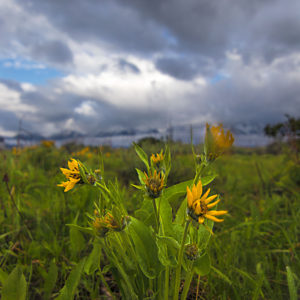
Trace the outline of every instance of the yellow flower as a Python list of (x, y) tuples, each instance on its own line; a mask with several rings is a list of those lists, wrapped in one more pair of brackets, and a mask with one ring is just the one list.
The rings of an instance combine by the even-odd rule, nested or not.
[(224, 129), (222, 123), (218, 126), (212, 126), (211, 129), (209, 124), (206, 124), (205, 146), (205, 152), (208, 158), (210, 159), (214, 159), (220, 155), (225, 151), (231, 147), (234, 141), (234, 138), (231, 132), (228, 130), (225, 135)]
[(163, 161), (164, 157), (162, 150), (161, 153), (157, 153), (156, 155), (154, 154), (152, 154), (151, 159), (154, 164), (161, 163), (159, 162)]
[(213, 200), (217, 198), (217, 194), (209, 197), (208, 196), (210, 192), (210, 187), (202, 196), (202, 184), (200, 179), (197, 186), (194, 184), (191, 191), (187, 186), (187, 196), (188, 208), (188, 212), (191, 217), (196, 220), (201, 224), (203, 224), (205, 219), (209, 219), (215, 222), (222, 222), (225, 220), (216, 218), (215, 216), (223, 215), (227, 213), (227, 211), (208, 210), (213, 207), (218, 203), (219, 203), (220, 199), (212, 203), (209, 203)]
[(61, 183), (56, 186), (61, 186), (65, 188), (64, 192), (66, 192), (72, 189), (76, 184), (76, 183), (80, 182), (81, 178), (80, 172), (79, 169), (79, 164), (77, 160), (73, 159), (72, 158), (69, 162), (68, 160), (68, 165), (69, 169), (61, 168), (60, 168), (62, 172), (66, 177), (69, 180)]
[(104, 216), (100, 217), (96, 217), (93, 223), (92, 224), (97, 234), (98, 235), (102, 237), (110, 230), (116, 231), (120, 231), (124, 229), (125, 225), (126, 225), (124, 217), (122, 217), (120, 222), (117, 221), (110, 212), (106, 212), (106, 213)]
[(47, 148), (50, 148), (54, 146), (55, 144), (55, 142), (51, 140), (43, 140), (42, 142), (41, 140), (41, 145), (42, 145)]
[(159, 197), (160, 193), (164, 186), (164, 175), (160, 173), (162, 172), (157, 173), (156, 169), (153, 174), (149, 173), (149, 176), (144, 172), (146, 178), (145, 179), (145, 184), (147, 188), (148, 193), (150, 197), (155, 198)]

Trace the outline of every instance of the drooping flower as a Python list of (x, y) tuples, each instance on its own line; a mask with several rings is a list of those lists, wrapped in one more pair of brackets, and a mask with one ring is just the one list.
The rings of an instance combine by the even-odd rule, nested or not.
[(202, 224), (204, 223), (205, 219), (209, 219), (215, 222), (222, 222), (225, 220), (216, 218), (215, 216), (223, 215), (227, 213), (227, 211), (208, 210), (213, 207), (219, 203), (220, 199), (212, 203), (209, 203), (218, 197), (217, 195), (213, 195), (209, 197), (208, 196), (210, 192), (210, 187), (202, 196), (202, 190), (203, 192), (201, 180), (200, 180), (197, 185), (194, 184), (191, 191), (187, 186), (187, 195), (188, 213), (190, 217)]
[(105, 215), (101, 217), (97, 216), (93, 222), (92, 224), (95, 231), (98, 236), (102, 237), (109, 231), (119, 231), (123, 230), (126, 225), (127, 219), (123, 217), (122, 217), (119, 222), (110, 212), (106, 212), (106, 214)]
[(144, 171), (145, 176), (145, 183), (148, 193), (151, 198), (155, 198), (159, 197), (162, 190), (164, 186), (164, 177), (163, 173), (159, 172), (157, 173), (156, 169), (153, 173), (149, 172), (149, 177), (148, 174), (145, 172)]
[(163, 152), (161, 150), (161, 152), (156, 154), (152, 154), (151, 159), (154, 164), (156, 164), (162, 162), (164, 158)]
[(225, 135), (224, 129), (222, 123), (218, 126), (214, 126), (210, 127), (210, 125), (206, 123), (205, 147), (205, 153), (207, 157), (209, 160), (213, 160), (219, 156), (224, 152), (231, 147), (234, 141), (234, 138), (231, 132), (228, 130)]
[(60, 168), (62, 172), (66, 177), (69, 180), (61, 183), (56, 186), (61, 186), (65, 188), (64, 192), (66, 192), (72, 189), (75, 185), (81, 181), (81, 177), (79, 169), (79, 164), (77, 160), (73, 159), (72, 158), (69, 162), (68, 160), (68, 165), (69, 169), (64, 168)]

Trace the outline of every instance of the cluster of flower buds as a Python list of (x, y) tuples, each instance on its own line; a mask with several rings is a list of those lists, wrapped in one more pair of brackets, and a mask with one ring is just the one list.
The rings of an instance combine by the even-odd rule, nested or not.
[(113, 216), (111, 212), (107, 211), (103, 216), (99, 216), (99, 215), (98, 211), (94, 211), (96, 216), (92, 224), (93, 227), (97, 236), (102, 237), (103, 237), (110, 231), (122, 231), (125, 227), (129, 220), (127, 216), (125, 217), (121, 217), (120, 220)]

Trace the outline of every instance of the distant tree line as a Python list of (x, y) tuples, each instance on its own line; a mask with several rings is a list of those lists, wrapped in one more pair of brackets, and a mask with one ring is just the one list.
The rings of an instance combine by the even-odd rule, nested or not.
[(296, 118), (287, 114), (285, 115), (287, 119), (286, 121), (281, 123), (277, 123), (273, 125), (267, 124), (264, 129), (264, 133), (268, 136), (276, 138), (277, 137), (281, 137), (296, 138), (300, 136), (300, 118)]

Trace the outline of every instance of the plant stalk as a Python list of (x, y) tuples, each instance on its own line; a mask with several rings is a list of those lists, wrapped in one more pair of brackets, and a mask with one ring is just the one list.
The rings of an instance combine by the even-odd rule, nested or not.
[(181, 269), (183, 256), (185, 241), (187, 236), (189, 224), (190, 224), (191, 220), (187, 220), (186, 223), (180, 249), (178, 256), (178, 265), (176, 269), (175, 282), (175, 287), (174, 291), (173, 300), (178, 300), (179, 294), (180, 283), (181, 275)]
[(153, 207), (155, 215), (156, 225), (156, 233), (158, 233), (159, 229), (159, 224), (158, 213), (155, 198), (152, 198)]

